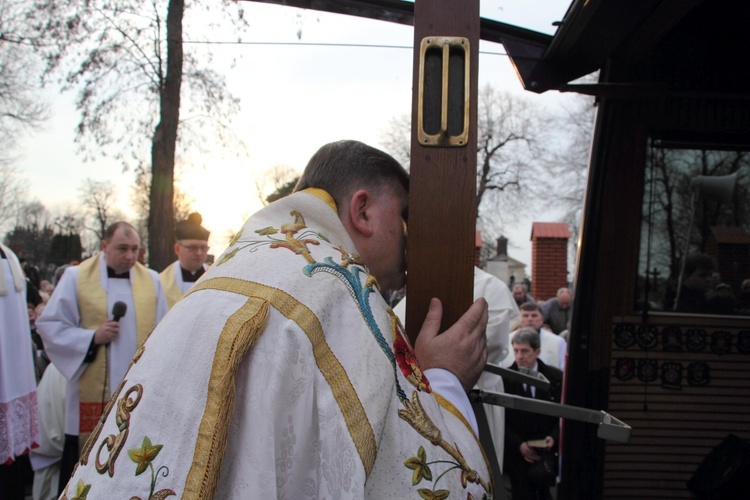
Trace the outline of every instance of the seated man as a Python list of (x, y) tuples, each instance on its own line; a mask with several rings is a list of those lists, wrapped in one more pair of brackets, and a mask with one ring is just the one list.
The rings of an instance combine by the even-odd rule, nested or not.
[[(559, 418), (523, 411), (508, 409), (506, 413), (506, 425), (505, 470), (511, 481), (513, 500), (524, 500), (551, 499), (549, 485), (536, 483), (528, 477), (531, 465), (542, 460), (542, 450), (553, 453), (557, 451), (559, 438)], [(556, 403), (560, 402), (563, 375), (561, 371), (544, 363), (539, 357), (540, 351), (540, 340), (537, 331), (528, 327), (517, 330), (511, 341), (515, 361), (509, 369), (518, 371), (519, 367), (537, 371), (546, 377), (550, 382), (550, 390), (542, 390), (512, 380), (506, 381), (505, 388), (507, 393)], [(537, 441), (536, 446), (528, 445), (531, 440)]]
[[(555, 367), (564, 372), (567, 353), (567, 341), (561, 337), (542, 327), (544, 320), (540, 308), (537, 304), (525, 303), (520, 308), (520, 313), (521, 323), (519, 328), (532, 328), (539, 333), (541, 346), (539, 357), (548, 365)], [(503, 363), (504, 368), (510, 366), (514, 361), (513, 353), (510, 353)], [(516, 331), (510, 333), (510, 341), (512, 342)]]
[(486, 361), (487, 301), (479, 298), (455, 324), (438, 336), (443, 307), (433, 298), (414, 349), (378, 290), (404, 286), (408, 174), (391, 156), (353, 140), (324, 145), (311, 159), (294, 193), (271, 204), (251, 216), (217, 261), (159, 324), (136, 355), (105, 416), (82, 453), (80, 464), (67, 487), (67, 496), (101, 497), (115, 491), (121, 496), (241, 499), (254, 498), (446, 498), (480, 498), (491, 495), (491, 477), (474, 429), (467, 393), (474, 386)]

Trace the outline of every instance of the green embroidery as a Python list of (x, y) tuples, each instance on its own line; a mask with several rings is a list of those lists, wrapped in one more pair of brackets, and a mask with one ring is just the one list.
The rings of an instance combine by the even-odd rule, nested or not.
[(420, 446), (416, 456), (410, 457), (404, 461), (404, 465), (408, 468), (414, 470), (412, 478), (412, 485), (417, 485), (423, 478), (429, 481), (432, 481), (432, 473), (430, 468), (426, 461), (426, 452), (423, 446)]
[[(89, 491), (92, 485), (88, 484), (84, 484), (82, 480), (79, 479), (76, 485), (75, 493), (73, 495), (69, 500), (86, 500)], [(63, 494), (62, 499), (67, 500), (67, 496)]]
[(403, 462), (406, 467), (414, 471), (412, 477), (412, 485), (416, 485), (423, 480), (432, 481), (432, 472), (429, 466), (437, 464), (446, 464), (450, 466), (439, 475), (434, 481), (434, 487), (430, 489), (419, 489), (418, 492), (421, 498), (446, 498), (450, 492), (446, 490), (435, 490), (442, 477), (454, 470), (461, 470), (460, 480), (462, 485), (465, 489), (469, 482), (481, 485), (487, 493), (491, 493), (490, 484), (480, 477), (476, 470), (470, 468), (457, 445), (452, 446), (443, 439), (440, 431), (425, 412), (420, 402), (418, 393), (414, 390), (411, 401), (407, 400), (402, 401), (405, 408), (398, 411), (399, 417), (408, 422), (415, 430), (432, 444), (443, 449), (454, 460), (444, 460), (428, 461), (426, 452), (423, 446), (420, 446), (416, 455), (408, 458)]
[(418, 492), (421, 498), (428, 500), (440, 500), (444, 499), (448, 497), (450, 493), (448, 490), (437, 490), (423, 489), (419, 489)]
[[(176, 494), (172, 489), (163, 489), (154, 493), (156, 481), (161, 473), (162, 477), (168, 477), (169, 471), (168, 466), (161, 466), (155, 472), (152, 462), (162, 449), (163, 445), (153, 445), (148, 437), (144, 436), (141, 447), (128, 450), (128, 454), (131, 460), (137, 464), (135, 475), (137, 476), (145, 472), (148, 467), (151, 471), (151, 482), (150, 487), (149, 500), (159, 500)], [(134, 497), (130, 500), (136, 499), (140, 500), (140, 497)]]
[[(218, 261), (216, 265), (220, 265), (225, 263), (236, 255), (238, 251), (248, 248), (253, 251), (261, 246), (267, 245), (271, 248), (285, 248), (304, 257), (310, 263), (315, 262), (310, 255), (307, 245), (320, 245), (320, 240), (329, 242), (328, 238), (318, 232), (306, 228), (304, 217), (298, 211), (293, 211), (289, 214), (294, 217), (294, 221), (283, 224), (278, 228), (270, 226), (253, 231), (257, 235), (267, 237), (263, 240), (242, 239), (242, 232), (238, 233), (232, 241), (224, 254)], [(232, 248), (236, 243), (245, 243), (240, 246)], [(284, 238), (273, 236), (282, 233)]]

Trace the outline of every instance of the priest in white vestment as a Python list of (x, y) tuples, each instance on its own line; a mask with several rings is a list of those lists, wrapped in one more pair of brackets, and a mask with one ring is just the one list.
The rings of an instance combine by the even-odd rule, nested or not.
[(324, 146), (312, 157), (295, 193), (255, 213), (204, 277), (172, 309), (143, 346), (83, 452), (80, 463), (67, 488), (67, 496), (99, 497), (115, 490), (124, 498), (163, 498), (174, 495), (183, 499), (320, 498), (492, 498), (493, 483), (477, 436), (467, 392), (475, 383), (486, 360), (487, 303), (479, 298), (454, 326), (439, 335), (441, 303), (434, 298), (415, 347), (411, 346), (399, 321), (379, 293), (380, 288), (400, 288), (404, 282), (408, 174), (392, 157), (359, 142), (343, 141)]
[[(80, 265), (67, 268), (36, 324), (50, 360), (68, 380), (65, 402), (65, 429), (66, 439), (61, 472), (61, 481), (66, 481), (85, 441), (96, 425), (108, 400), (124, 376), (133, 357), (150, 332), (166, 313), (166, 302), (157, 273), (137, 262), (140, 241), (135, 228), (126, 222), (117, 222), (106, 230), (101, 253), (83, 261)], [(119, 306), (121, 317), (114, 317)]]
[(210, 232), (201, 226), (202, 218), (199, 213), (193, 213), (185, 220), (179, 221), (175, 226), (175, 239), (174, 250), (177, 256), (177, 260), (162, 271), (159, 276), (167, 301), (168, 308), (172, 308), (177, 301), (188, 291), (205, 272), (209, 268), (206, 264), (209, 249), (208, 242)]
[(38, 445), (39, 435), (34, 364), (30, 325), (26, 299), (26, 281), (19, 260), (13, 251), (7, 246), (0, 244), (0, 492), (3, 498), (13, 499), (24, 498), (23, 470), (17, 459)]

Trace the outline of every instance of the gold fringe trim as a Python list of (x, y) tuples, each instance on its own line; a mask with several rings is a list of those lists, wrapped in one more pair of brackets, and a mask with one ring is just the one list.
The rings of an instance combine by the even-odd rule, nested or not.
[(229, 425), (235, 404), (235, 377), (240, 364), (247, 352), (258, 340), (264, 331), (269, 315), (269, 306), (268, 301), (251, 296), (245, 304), (228, 319), (222, 330), (214, 358), (205, 411), (200, 425), (191, 468), (187, 476), (183, 499), (212, 499), (219, 482), (223, 459), (227, 446)]

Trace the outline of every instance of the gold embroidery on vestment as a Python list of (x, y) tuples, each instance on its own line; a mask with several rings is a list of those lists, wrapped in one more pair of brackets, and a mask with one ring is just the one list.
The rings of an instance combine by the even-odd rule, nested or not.
[(303, 330), (310, 341), (317, 366), (329, 385), (341, 411), (351, 437), (360, 457), (367, 478), (373, 468), (377, 453), (377, 447), (374, 432), (360, 400), (345, 370), (328, 345), (321, 324), (313, 312), (306, 306), (287, 293), (279, 289), (250, 281), (226, 277), (209, 279), (194, 286), (186, 295), (207, 289), (231, 292), (251, 297), (258, 297), (266, 300), (285, 317), (293, 321)]
[[(130, 416), (130, 412), (136, 408), (142, 397), (144, 387), (140, 384), (136, 384), (129, 389), (122, 398), (118, 400), (116, 414), (116, 422), (119, 433), (116, 435), (112, 434), (106, 437), (100, 445), (96, 455), (95, 466), (96, 470), (101, 474), (108, 473), (110, 477), (114, 477), (114, 465), (121, 451), (127, 440), (129, 434)], [(102, 451), (105, 445), (109, 454), (106, 461), (100, 462)], [(135, 398), (129, 397), (135, 393)]]
[(211, 498), (217, 488), (228, 438), (229, 424), (234, 408), (236, 394), (235, 381), (237, 371), (248, 350), (257, 342), (265, 328), (269, 313), (268, 301), (251, 296), (244, 305), (228, 318), (222, 330), (217, 345), (208, 386), (206, 405), (200, 424), (192, 462), (186, 481), (182, 499), (198, 499)]

